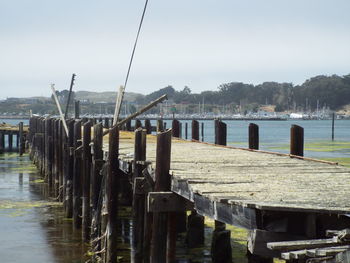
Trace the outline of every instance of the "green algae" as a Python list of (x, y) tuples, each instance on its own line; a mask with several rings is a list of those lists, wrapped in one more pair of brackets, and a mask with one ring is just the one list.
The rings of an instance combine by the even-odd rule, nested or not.
[(23, 216), (32, 209), (34, 208), (52, 206), (62, 205), (59, 203), (55, 202), (35, 201), (18, 201), (4, 200), (0, 200), (0, 214), (11, 217), (14, 217)]

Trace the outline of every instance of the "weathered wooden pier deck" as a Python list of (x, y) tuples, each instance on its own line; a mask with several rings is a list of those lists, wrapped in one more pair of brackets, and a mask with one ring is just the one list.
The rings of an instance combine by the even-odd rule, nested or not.
[[(63, 202), (68, 217), (72, 217), (75, 228), (82, 228), (82, 236), (85, 241), (91, 240), (95, 256), (104, 262), (115, 262), (117, 258), (116, 250), (118, 206), (122, 200), (132, 205), (133, 217), (133, 244), (135, 248), (134, 262), (175, 262), (176, 232), (187, 231), (188, 248), (203, 244), (204, 234), (204, 215), (216, 220), (212, 244), (212, 262), (232, 262), (230, 231), (225, 229), (225, 223), (250, 230), (248, 240), (249, 262), (271, 263), (273, 257), (283, 257), (289, 262), (350, 262), (349, 260), (335, 261), (335, 254), (349, 253), (350, 236), (336, 231), (350, 227), (350, 208), (348, 190), (350, 179), (350, 170), (337, 164), (303, 158), (303, 129), (294, 125), (291, 130), (291, 155), (258, 151), (258, 126), (249, 125), (249, 149), (226, 147), (226, 125), (219, 121), (215, 123), (216, 145), (199, 142), (199, 122), (192, 121), (192, 141), (180, 139), (180, 122), (173, 120), (173, 130), (165, 130), (161, 122), (157, 124), (158, 135), (147, 135), (154, 129), (147, 121), (143, 130), (141, 121), (136, 121), (134, 129), (128, 122), (125, 127), (126, 131), (120, 131), (114, 126), (105, 137), (101, 122), (92, 126), (93, 120), (68, 120), (69, 137), (64, 131), (62, 121), (51, 118), (32, 118), (29, 138), (33, 158), (52, 190), (54, 197)], [(309, 248), (322, 248), (327, 257), (310, 256)], [(303, 246), (287, 242), (304, 240)], [(334, 239), (325, 239), (327, 233), (333, 233)], [(289, 248), (303, 248), (289, 253)], [(325, 252), (324, 245), (332, 252)], [(289, 241), (280, 245), (277, 241)], [(332, 253), (332, 258), (326, 253)]]

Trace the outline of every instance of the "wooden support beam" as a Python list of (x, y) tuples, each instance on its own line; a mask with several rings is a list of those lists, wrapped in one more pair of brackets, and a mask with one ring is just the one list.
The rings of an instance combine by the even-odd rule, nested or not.
[(193, 203), (188, 201), (182, 197), (172, 192), (150, 192), (149, 194), (148, 192), (148, 197), (147, 208), (148, 212), (175, 212), (188, 211), (193, 209)]

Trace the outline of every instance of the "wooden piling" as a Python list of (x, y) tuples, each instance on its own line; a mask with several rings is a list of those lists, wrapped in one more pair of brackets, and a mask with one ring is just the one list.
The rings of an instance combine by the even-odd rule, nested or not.
[(88, 122), (83, 125), (83, 140), (82, 144), (83, 148), (82, 147), (83, 166), (82, 181), (83, 185), (82, 202), (82, 235), (84, 241), (88, 241), (90, 238), (91, 215), (90, 212), (90, 184), (91, 162), (91, 150), (90, 146), (91, 136), (91, 122)]
[(131, 120), (130, 120), (125, 123), (126, 131), (131, 131), (132, 130), (131, 125)]
[(162, 132), (163, 132), (164, 129), (163, 120), (157, 120), (157, 127), (156, 125), (157, 129), (156, 127), (157, 133)]
[(249, 138), (249, 149), (254, 149), (258, 150), (259, 148), (259, 126), (253, 123), (250, 123), (249, 126), (248, 130)]
[(219, 120), (215, 121), (215, 140), (216, 144), (221, 145), (227, 145), (227, 127), (226, 123), (223, 122)]
[(107, 117), (105, 117), (104, 122), (104, 128), (108, 129), (110, 126), (109, 118)]
[(144, 183), (144, 179), (142, 173), (142, 171), (146, 165), (139, 163), (146, 160), (146, 135), (147, 131), (141, 129), (143, 128), (138, 128), (135, 132), (134, 156), (133, 171), (133, 202), (132, 207), (133, 215), (133, 244), (135, 252), (135, 257), (134, 259), (135, 263), (142, 263), (144, 257), (143, 253), (144, 239), (143, 241), (144, 233), (144, 221), (146, 199), (146, 195), (145, 191), (140, 191), (139, 186)]
[(291, 126), (290, 141), (290, 154), (300, 156), (304, 156), (304, 129), (301, 127), (297, 125), (293, 125)]
[[(171, 143), (171, 130), (170, 130), (157, 134), (156, 162), (155, 179), (155, 191), (169, 191), (170, 189), (171, 179), (169, 173), (170, 165)], [(164, 212), (155, 212), (153, 215), (152, 238), (151, 245), (151, 262), (156, 263), (173, 262), (171, 261), (167, 261), (167, 244), (168, 222), (168, 214)], [(170, 250), (174, 248), (172, 246), (168, 246)]]
[(204, 141), (204, 122), (202, 122), (201, 125), (201, 140)]
[(106, 261), (108, 263), (113, 263), (117, 262), (117, 231), (118, 205), (119, 183), (118, 185), (119, 162), (118, 158), (119, 152), (119, 132), (118, 127), (115, 127), (110, 130), (109, 135), (109, 143), (108, 162), (109, 162), (107, 178), (107, 207), (108, 215), (107, 238)]
[(5, 137), (3, 132), (0, 132), (0, 154), (4, 152), (4, 137)]
[(192, 140), (196, 140), (199, 141), (199, 122), (195, 120), (192, 120)]
[[(93, 155), (92, 162), (91, 185), (91, 198), (90, 202), (92, 211), (91, 212), (92, 217), (91, 226), (91, 240), (96, 240), (100, 235), (99, 221), (100, 221), (99, 205), (99, 201), (102, 196), (101, 186), (102, 182), (102, 176), (100, 172), (104, 163), (103, 158), (103, 124), (97, 124), (92, 128), (94, 129), (93, 136)], [(101, 242), (97, 241), (92, 244), (94, 250), (99, 252), (100, 248), (100, 243)]]
[(333, 111), (332, 116), (332, 141), (334, 141), (334, 129), (335, 125), (334, 127), (335, 123), (335, 114)]
[(152, 128), (151, 123), (149, 119), (145, 119), (145, 126), (144, 126), (147, 132), (147, 134), (151, 134), (152, 132)]
[(180, 137), (180, 122), (178, 120), (174, 119), (172, 122), (172, 136), (178, 138)]
[(202, 246), (204, 243), (204, 217), (200, 215), (198, 215), (196, 211), (192, 211), (190, 215), (188, 216), (187, 225), (186, 243), (188, 248), (194, 248)]
[(74, 158), (73, 154), (74, 146), (74, 127), (75, 121), (70, 119), (67, 123), (69, 133), (69, 137), (67, 139), (67, 146), (66, 153), (67, 167), (65, 185), (65, 206), (66, 210), (65, 210), (67, 219), (68, 218), (72, 218), (73, 214), (73, 185), (74, 163)]
[(73, 118), (78, 119), (80, 118), (80, 102), (81, 101), (77, 100), (75, 102), (75, 117)]
[(11, 152), (13, 151), (13, 134), (14, 133), (10, 132), (8, 134), (8, 151)]
[(135, 130), (139, 128), (142, 128), (142, 125), (141, 120), (137, 119), (135, 121)]
[(77, 149), (82, 146), (81, 139), (81, 125), (82, 121), (76, 121), (74, 125), (74, 140), (73, 138), (74, 143), (73, 150), (74, 163), (73, 182), (73, 224), (76, 229), (80, 228), (82, 220), (81, 221), (82, 211), (82, 199), (81, 201), (82, 193), (82, 182), (81, 178), (82, 178), (81, 174), (82, 162), (82, 151)]
[(185, 138), (187, 141), (188, 137), (188, 124), (186, 121), (185, 126)]
[(23, 122), (20, 122), (19, 125), (19, 133), (18, 137), (19, 147), (18, 152), (19, 150), (19, 155), (22, 156), (24, 152), (24, 139), (23, 126)]

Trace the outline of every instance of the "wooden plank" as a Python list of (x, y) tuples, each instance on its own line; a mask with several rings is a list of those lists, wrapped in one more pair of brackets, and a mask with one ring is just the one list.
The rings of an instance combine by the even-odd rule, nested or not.
[(188, 211), (193, 209), (193, 204), (182, 197), (172, 192), (149, 192), (147, 198), (147, 210), (150, 212), (173, 212)]
[(336, 238), (331, 238), (329, 239), (317, 239), (311, 240), (293, 241), (277, 242), (273, 242), (267, 243), (267, 247), (270, 249), (275, 250), (289, 250), (308, 249), (326, 247), (345, 244), (344, 243), (340, 243), (338, 239)]

